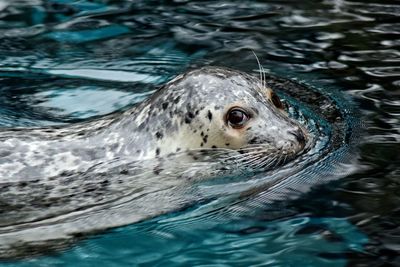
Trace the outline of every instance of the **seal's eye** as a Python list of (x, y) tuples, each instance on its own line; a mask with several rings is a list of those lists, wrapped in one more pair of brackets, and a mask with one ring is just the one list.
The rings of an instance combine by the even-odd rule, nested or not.
[(283, 105), (281, 101), (280, 100), (280, 99), (276, 94), (272, 92), (271, 95), (271, 100), (275, 107), (279, 109), (283, 109)]
[(228, 123), (228, 124), (234, 128), (242, 128), (249, 119), (249, 116), (243, 109), (236, 107), (228, 111), (226, 119)]

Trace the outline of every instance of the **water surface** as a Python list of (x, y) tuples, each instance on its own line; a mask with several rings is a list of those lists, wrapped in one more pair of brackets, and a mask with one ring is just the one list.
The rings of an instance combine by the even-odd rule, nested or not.
[[(349, 102), (365, 125), (359, 138), (359, 152), (355, 162), (348, 166), (350, 174), (339, 180), (321, 185), (299, 198), (271, 208), (261, 201), (259, 207), (243, 212), (206, 213), (207, 205), (201, 203), (190, 209), (110, 231), (79, 242), (69, 249), (49, 255), (4, 263), (4, 266), (55, 266), (74, 265), (91, 266), (100, 262), (111, 266), (142, 265), (289, 266), (365, 266), (400, 265), (399, 153), (400, 123), (400, 26), (399, 22), (400, 4), (395, 1), (248, 1), (142, 1), (2, 1), (0, 6), (0, 126), (43, 126), (78, 122), (127, 108), (144, 99), (158, 86), (186, 69), (206, 65), (218, 65), (255, 73), (257, 67), (252, 50), (256, 53), (267, 72), (310, 84), (325, 94), (343, 96), (343, 110)], [(351, 96), (353, 102), (346, 100), (346, 96)]]

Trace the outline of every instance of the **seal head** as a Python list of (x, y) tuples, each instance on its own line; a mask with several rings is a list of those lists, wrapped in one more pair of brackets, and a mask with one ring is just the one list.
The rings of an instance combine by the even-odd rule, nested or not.
[[(308, 139), (308, 133), (299, 123), (289, 118), (280, 99), (270, 88), (263, 86), (259, 79), (245, 73), (224, 68), (210, 67), (204, 67), (181, 75), (166, 84), (143, 105), (135, 120), (139, 128), (143, 125), (151, 125), (148, 130), (154, 134), (156, 142), (151, 150), (157, 156), (181, 151), (197, 149), (222, 148), (233, 150), (243, 153), (250, 153), (253, 158), (261, 155), (272, 156), (277, 160), (284, 161), (294, 156), (303, 150)], [(153, 118), (158, 118), (155, 122)]]

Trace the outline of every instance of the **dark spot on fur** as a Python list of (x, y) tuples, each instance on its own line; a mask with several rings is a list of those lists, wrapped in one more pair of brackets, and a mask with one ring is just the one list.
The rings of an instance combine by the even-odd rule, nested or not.
[(195, 116), (192, 112), (190, 112), (190, 111), (186, 113), (185, 119), (185, 123), (190, 124), (192, 120)]
[(123, 170), (122, 171), (121, 169), (120, 174), (126, 175), (129, 174), (129, 171), (125, 169)]
[(192, 120), (192, 119), (187, 116), (185, 118), (185, 122), (186, 124), (190, 124)]
[(248, 131), (253, 128), (251, 127), (249, 127), (245, 130)]
[(178, 148), (177, 147), (176, 152), (178, 152), (182, 149), (180, 148)]
[(83, 192), (85, 193), (89, 193), (94, 191), (97, 189), (94, 187), (90, 187), (86, 188), (87, 189)]
[(157, 148), (155, 152), (157, 157), (158, 156), (160, 155), (160, 148)]
[(203, 142), (206, 143), (207, 143), (208, 135), (205, 135), (203, 138)]
[(146, 124), (145, 123), (141, 123), (138, 127), (138, 130), (143, 130)]
[(230, 146), (230, 143), (225, 143), (226, 146)]
[(202, 141), (200, 145), (202, 148), (204, 144), (203, 143)]
[(100, 183), (102, 186), (106, 186), (110, 184), (109, 180), (104, 180)]
[(166, 110), (168, 107), (168, 102), (164, 102), (162, 105), (163, 110)]
[(255, 144), (259, 142), (259, 138), (257, 137), (252, 138), (249, 142), (249, 144)]
[(204, 132), (203, 131), (199, 134), (203, 137), (204, 136)]
[(210, 122), (212, 121), (212, 114), (209, 109), (208, 112), (207, 116)]
[(188, 155), (192, 157), (194, 160), (198, 160), (198, 157), (193, 154), (192, 152), (188, 152)]
[(174, 103), (177, 104), (179, 102), (180, 98), (180, 96), (178, 96), (174, 99)]
[(153, 169), (153, 173), (156, 175), (158, 175), (164, 170), (159, 166), (158, 166)]
[(163, 138), (163, 134), (160, 132), (156, 132), (156, 134), (155, 134), (157, 139), (162, 139)]
[(136, 150), (136, 153), (141, 153), (141, 150)]
[(213, 145), (212, 148), (217, 148), (217, 146)]

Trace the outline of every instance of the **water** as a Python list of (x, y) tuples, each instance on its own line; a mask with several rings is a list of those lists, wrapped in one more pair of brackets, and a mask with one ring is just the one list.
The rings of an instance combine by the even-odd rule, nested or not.
[[(326, 95), (337, 96), (341, 111), (349, 103), (345, 96), (351, 96), (359, 118), (366, 124), (359, 139), (357, 161), (346, 166), (350, 172), (344, 178), (320, 186), (296, 199), (267, 207), (261, 197), (252, 201), (258, 207), (242, 205), (220, 212), (206, 212), (214, 209), (213, 202), (201, 203), (189, 209), (113, 230), (79, 241), (70, 248), (56, 253), (3, 263), (4, 266), (55, 266), (74, 265), (91, 266), (98, 263), (119, 266), (143, 265), (274, 266), (400, 266), (399, 158), (400, 68), (400, 4), (395, 1), (267, 1), (200, 2), (192, 1), (132, 1), (4, 1), (0, 3), (0, 125), (5, 126), (39, 126), (79, 122), (125, 108), (146, 98), (159, 85), (188, 68), (206, 65), (220, 65), (251, 72), (258, 68), (251, 50), (257, 54), (267, 72), (285, 77), (296, 78), (319, 89)], [(324, 177), (335, 176), (334, 170), (328, 169)]]

